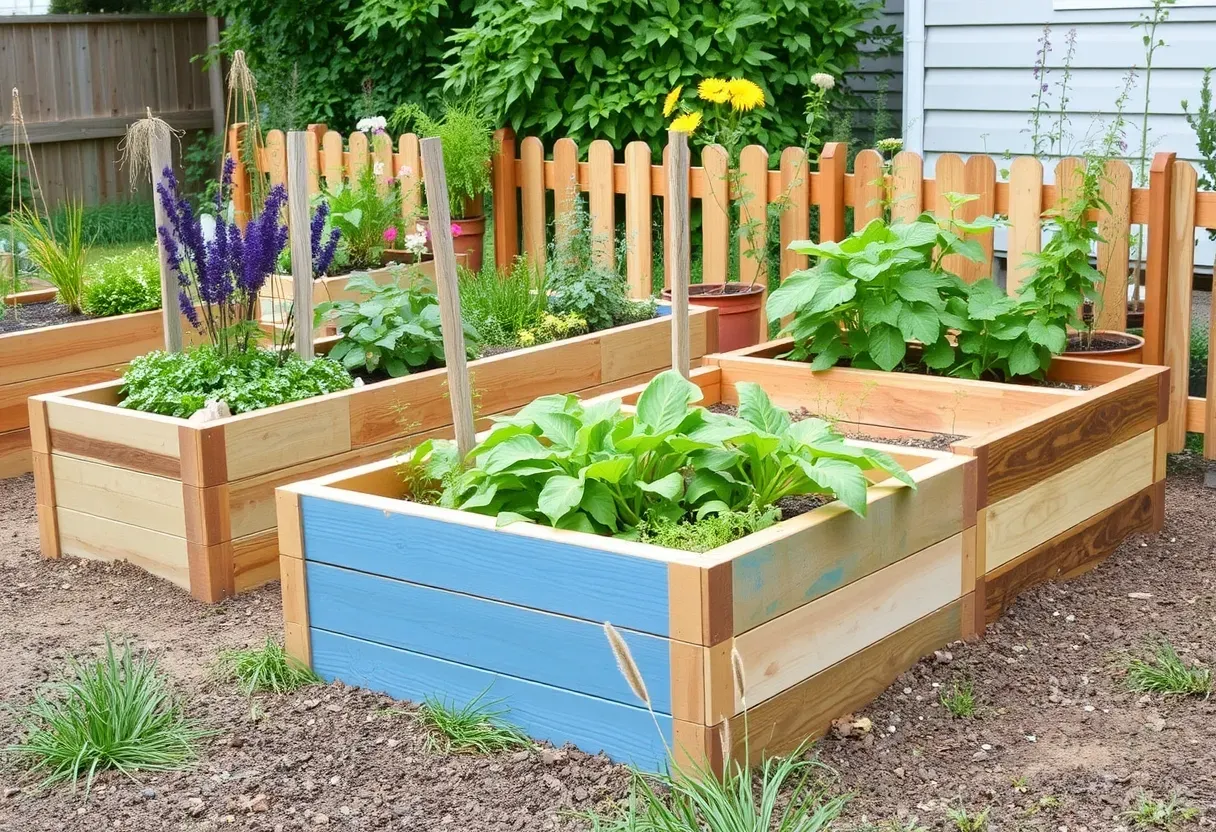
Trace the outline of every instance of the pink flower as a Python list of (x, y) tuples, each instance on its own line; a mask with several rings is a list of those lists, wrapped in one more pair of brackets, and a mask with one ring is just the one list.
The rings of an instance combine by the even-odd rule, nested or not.
[(414, 173), (412, 167), (413, 166), (405, 165), (400, 169), (398, 173), (398, 177), (405, 178), (412, 177)]
[(387, 243), (392, 244), (397, 239), (398, 231), (396, 227), (390, 226), (383, 231), (383, 238)]
[(462, 232), (461, 225), (452, 222), (451, 228), (451, 232), (454, 237), (460, 236)]

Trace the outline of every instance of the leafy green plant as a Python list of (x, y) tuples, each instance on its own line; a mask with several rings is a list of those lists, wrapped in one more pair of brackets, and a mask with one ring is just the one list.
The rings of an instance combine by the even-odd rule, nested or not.
[(63, 242), (57, 237), (54, 228), (35, 212), (25, 210), (10, 217), (15, 228), (28, 245), (28, 255), (49, 282), (56, 288), (58, 302), (73, 312), (81, 312), (81, 298), (84, 286), (86, 262), (83, 234), (83, 209), (79, 203), (65, 203), (59, 229)]
[(461, 268), (459, 283), (462, 316), (479, 334), (484, 343), (497, 346), (513, 346), (519, 344), (520, 333), (537, 327), (546, 311), (548, 302), (543, 275), (538, 274), (526, 258), (516, 259), (506, 271), (500, 273), (494, 264), (487, 262), (478, 273)]
[(327, 189), (321, 198), (328, 201), (330, 208), (329, 222), (340, 231), (339, 256), (335, 258), (335, 263), (343, 263), (354, 269), (367, 269), (379, 267), (382, 252), (391, 245), (386, 235), (390, 228), (396, 231), (401, 222), (399, 187), (391, 175), (376, 175), (373, 164), (368, 163), (353, 182), (340, 183), (331, 190)]
[(412, 127), (421, 139), (433, 137), (442, 139), (443, 154), (451, 213), (459, 222), (468, 203), (489, 192), (491, 184), (490, 176), (491, 162), (497, 147), (493, 134), (496, 126), (476, 104), (467, 101), (456, 103), (445, 103), (440, 118), (433, 118), (416, 104), (406, 104), (397, 108), (388, 122), (394, 133), (403, 132)]
[(989, 278), (969, 285), (966, 303), (954, 299), (949, 305), (949, 324), (958, 331), (958, 360), (948, 373), (961, 377), (1007, 379), (1038, 374), (1049, 366), (1056, 347), (1060, 345), (1055, 333), (1043, 327), (1033, 318), (1036, 308), (1034, 303), (1010, 297)]
[(350, 388), (353, 380), (338, 362), (324, 358), (305, 361), (293, 353), (283, 357), (271, 351), (255, 349), (224, 354), (211, 344), (176, 353), (155, 351), (133, 359), (123, 376), (121, 407), (169, 416), (187, 418), (213, 400), (226, 402), (233, 415)]
[[(404, 376), (414, 371), (442, 365), (444, 357), (439, 304), (431, 286), (420, 278), (411, 280), (403, 287), (399, 281), (379, 285), (369, 275), (356, 275), (347, 283), (346, 290), (360, 293), (364, 300), (328, 302), (317, 305), (316, 318), (318, 323), (328, 318), (335, 321), (342, 338), (330, 351), (330, 358), (350, 370), (364, 370), (369, 373), (384, 372), (393, 377)], [(471, 358), (477, 355), (478, 333), (465, 321), (464, 332), (467, 352)]]
[(222, 172), (222, 165), (219, 160), (224, 158), (224, 139), (205, 130), (195, 133), (192, 140), (184, 145), (181, 152), (182, 181), (186, 191), (194, 195), (201, 204), (212, 203), (219, 188), (219, 178)]
[(825, 422), (812, 418), (795, 423), (755, 384), (739, 384), (739, 417), (729, 416), (690, 406), (702, 396), (699, 388), (672, 370), (653, 378), (639, 398), (635, 414), (623, 413), (619, 399), (585, 404), (572, 395), (542, 396), (512, 416), (498, 417), (493, 432), (468, 454), (473, 467), (458, 473), (462, 463), (450, 442), (424, 441), (403, 463), (433, 481), (446, 483), (439, 504), (497, 517), (499, 525), (526, 521), (592, 533), (637, 538), (642, 523), (704, 519), (707, 515), (767, 508), (783, 497), (816, 493), (834, 497), (862, 516), (866, 508), (866, 470), (882, 469), (914, 488), (914, 482), (892, 458), (878, 450), (851, 446)]
[(1211, 695), (1213, 688), (1211, 669), (1185, 663), (1168, 641), (1160, 640), (1152, 648), (1151, 656), (1147, 659), (1135, 657), (1128, 659), (1126, 666), (1126, 681), (1129, 688), (1137, 692), (1163, 695), (1200, 696), (1205, 698)]
[(105, 656), (95, 661), (70, 660), (67, 680), (51, 685), (46, 693), (40, 693), (17, 719), (26, 733), (22, 741), (6, 750), (26, 762), (34, 773), (44, 775), (43, 785), (85, 780), (86, 794), (97, 774), (112, 769), (132, 777), (136, 771), (167, 771), (182, 768), (195, 758), (195, 745), (209, 733), (187, 718), (154, 659), (146, 654), (135, 654), (128, 645), (118, 655), (107, 636)]
[(82, 310), (93, 317), (105, 317), (158, 309), (161, 305), (161, 293), (158, 251), (154, 246), (106, 258), (88, 267), (81, 302)]
[(487, 688), (461, 707), (443, 698), (429, 696), (425, 698), (417, 713), (418, 720), (427, 730), (427, 749), (441, 753), (465, 753), (488, 754), (531, 747), (532, 742), (523, 732), (503, 720), (510, 710), (499, 706), (502, 700), (486, 700)]
[(217, 664), (221, 673), (235, 680), (243, 693), (250, 695), (260, 692), (287, 693), (306, 686), (321, 683), (321, 679), (311, 668), (287, 654), (282, 645), (268, 636), (263, 645), (257, 648), (227, 650), (220, 653)]
[(990, 806), (978, 812), (970, 813), (960, 801), (960, 806), (947, 809), (947, 817), (958, 832), (987, 832), (989, 825)]
[(518, 337), (518, 341), (521, 346), (533, 346), (588, 333), (588, 326), (586, 321), (576, 313), (572, 312), (560, 315), (545, 312), (534, 326), (520, 331)]
[(1142, 791), (1131, 808), (1123, 812), (1121, 816), (1132, 823), (1138, 828), (1157, 828), (1172, 832), (1184, 824), (1188, 824), (1199, 816), (1198, 808), (1185, 805), (1177, 794), (1171, 795), (1168, 801), (1157, 799)]
[(975, 716), (976, 708), (974, 685), (970, 679), (965, 679), (960, 682), (955, 682), (949, 690), (943, 689), (940, 695), (940, 701), (953, 718), (969, 718)]
[(742, 511), (728, 510), (706, 515), (694, 522), (686, 520), (674, 521), (663, 518), (643, 522), (639, 529), (640, 539), (644, 542), (667, 548), (696, 552), (706, 552), (773, 525), (781, 519), (781, 511), (773, 507), (763, 509), (752, 507)]
[(0, 187), (5, 191), (0, 196), (0, 219), (8, 216), (13, 208), (30, 203), (33, 197), (30, 182), (24, 170), (25, 165), (15, 157), (9, 148), (4, 147), (0, 149)]
[[(153, 202), (144, 200), (106, 203), (82, 207), (82, 237), (88, 246), (114, 246), (146, 243), (150, 244), (156, 242), (156, 231)], [(68, 215), (71, 209), (70, 204), (64, 203), (52, 212), (51, 224), (60, 235), (60, 240), (65, 240), (64, 231), (70, 222)]]

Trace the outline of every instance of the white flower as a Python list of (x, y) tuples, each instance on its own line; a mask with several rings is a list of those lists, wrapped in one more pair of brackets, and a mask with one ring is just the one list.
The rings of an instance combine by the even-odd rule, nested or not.
[(407, 235), (403, 238), (403, 246), (406, 251), (418, 258), (425, 253), (427, 248), (427, 238), (424, 230), (418, 233)]
[(896, 153), (903, 149), (903, 140), (900, 138), (885, 138), (876, 142), (876, 148), (880, 151), (887, 153)]
[(815, 73), (810, 79), (812, 84), (817, 87), (824, 90), (830, 90), (834, 88), (835, 84), (835, 80), (833, 76), (827, 73)]
[(373, 166), (373, 171), (374, 175), (378, 178), (382, 176), (384, 172), (384, 162), (375, 162)]
[(387, 124), (386, 118), (378, 116), (376, 117), (367, 117), (360, 119), (356, 125), (356, 129), (360, 132), (368, 132), (385, 131)]

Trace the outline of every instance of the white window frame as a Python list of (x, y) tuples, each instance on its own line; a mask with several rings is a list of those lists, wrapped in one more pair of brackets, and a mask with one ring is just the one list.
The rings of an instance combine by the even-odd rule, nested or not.
[[(1058, 11), (1082, 10), (1151, 9), (1153, 5), (1152, 0), (1052, 0), (1053, 10)], [(1193, 7), (1216, 7), (1216, 0), (1177, 0), (1172, 8)]]

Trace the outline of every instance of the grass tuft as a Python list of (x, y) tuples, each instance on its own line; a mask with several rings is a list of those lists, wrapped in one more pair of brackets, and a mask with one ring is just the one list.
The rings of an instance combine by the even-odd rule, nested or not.
[(1158, 828), (1170, 832), (1198, 817), (1200, 810), (1183, 804), (1177, 795), (1171, 795), (1168, 801), (1162, 801), (1142, 792), (1137, 798), (1132, 808), (1124, 812), (1121, 816), (1139, 828)]
[(510, 709), (498, 707), (502, 700), (485, 700), (488, 688), (461, 708), (444, 699), (427, 697), (419, 709), (417, 719), (428, 729), (427, 748), (433, 752), (487, 754), (530, 747), (533, 743), (522, 731), (501, 719)]
[(1128, 687), (1136, 692), (1166, 695), (1186, 695), (1206, 697), (1211, 695), (1213, 687), (1211, 669), (1198, 666), (1188, 666), (1169, 642), (1162, 640), (1153, 645), (1151, 656), (1147, 659), (1132, 657), (1126, 663), (1126, 679)]
[(27, 764), (32, 773), (44, 775), (43, 786), (70, 781), (74, 787), (85, 777), (86, 798), (96, 774), (113, 769), (132, 777), (135, 771), (168, 771), (183, 768), (195, 758), (195, 744), (210, 733), (186, 717), (178, 700), (172, 695), (167, 678), (158, 669), (156, 660), (144, 653), (135, 656), (128, 644), (119, 656), (107, 636), (105, 657), (89, 662), (69, 659), (67, 680), (50, 685), (46, 694), (40, 693), (17, 719), (27, 733), (23, 741), (6, 749)]
[(986, 832), (989, 828), (989, 818), (990, 806), (982, 810), (973, 814), (968, 812), (965, 806), (961, 805), (957, 808), (947, 809), (947, 816), (958, 832)]
[(954, 718), (972, 718), (976, 712), (976, 702), (973, 682), (969, 679), (965, 679), (960, 682), (955, 682), (949, 690), (943, 689), (940, 695), (940, 702)]
[(322, 682), (321, 678), (307, 666), (287, 654), (283, 646), (268, 636), (265, 642), (260, 648), (229, 650), (221, 653), (218, 664), (222, 673), (236, 680), (241, 691), (247, 695), (268, 691), (280, 694)]

